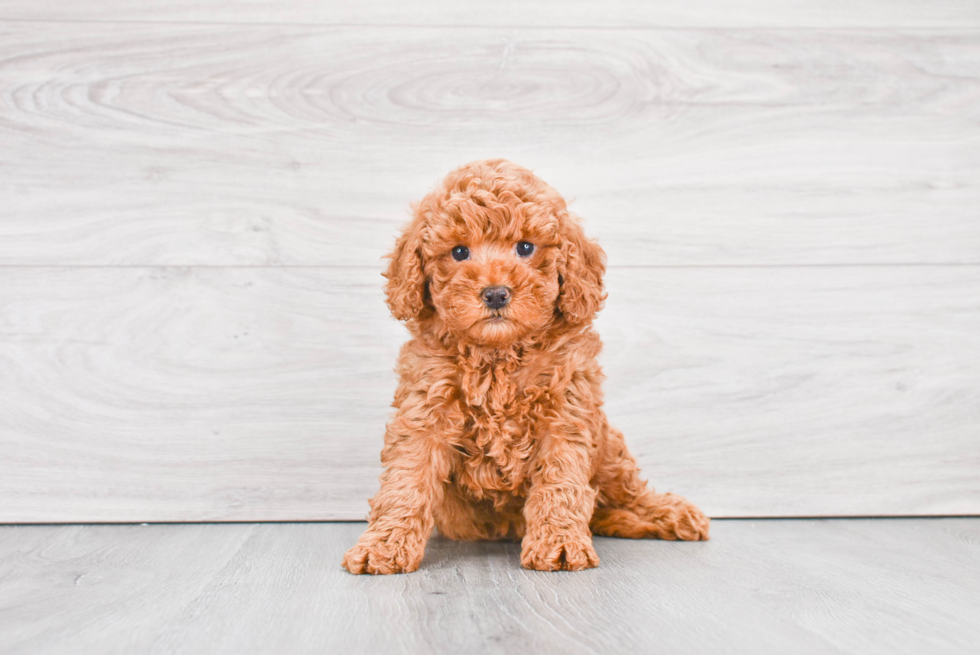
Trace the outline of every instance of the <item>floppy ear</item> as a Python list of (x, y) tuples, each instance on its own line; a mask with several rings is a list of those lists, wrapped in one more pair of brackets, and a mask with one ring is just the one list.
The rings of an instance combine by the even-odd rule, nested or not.
[(602, 279), (605, 269), (605, 253), (597, 243), (587, 238), (577, 220), (568, 214), (562, 217), (562, 230), (558, 268), (560, 286), (557, 307), (560, 312), (570, 323), (579, 324), (591, 321), (601, 308), (606, 296), (604, 291)]
[(392, 260), (384, 276), (388, 280), (385, 286), (387, 302), (393, 316), (399, 320), (409, 320), (418, 317), (426, 307), (426, 285), (422, 267), (421, 210), (416, 207), (416, 216), (399, 237), (392, 253), (386, 256)]

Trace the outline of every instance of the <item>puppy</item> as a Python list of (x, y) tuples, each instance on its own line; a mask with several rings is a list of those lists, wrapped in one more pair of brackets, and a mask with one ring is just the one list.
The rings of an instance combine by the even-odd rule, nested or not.
[(446, 537), (463, 540), (521, 540), (521, 564), (535, 570), (582, 570), (600, 563), (592, 544), (592, 534), (614, 537), (707, 540), (709, 521), (695, 505), (674, 494), (656, 494), (645, 484), (620, 432), (611, 427), (602, 408), (600, 338), (590, 325), (603, 302), (604, 251), (586, 236), (559, 194), (527, 169), (502, 159), (470, 163), (456, 170), (414, 208), (414, 218), (398, 239), (386, 275), (387, 302), (394, 317), (406, 322), (412, 338), (402, 347), (396, 370), (400, 379), (393, 404), (397, 411), (386, 429), (380, 492), (370, 501), (369, 527), (342, 561), (350, 573), (390, 574), (417, 570), (433, 526)]

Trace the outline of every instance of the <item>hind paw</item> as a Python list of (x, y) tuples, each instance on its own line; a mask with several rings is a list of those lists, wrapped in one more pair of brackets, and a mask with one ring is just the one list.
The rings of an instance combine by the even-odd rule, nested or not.
[(696, 505), (678, 496), (671, 494), (664, 494), (669, 500), (668, 506), (664, 508), (651, 521), (658, 525), (658, 538), (670, 540), (705, 541), (709, 539), (709, 531), (710, 521)]

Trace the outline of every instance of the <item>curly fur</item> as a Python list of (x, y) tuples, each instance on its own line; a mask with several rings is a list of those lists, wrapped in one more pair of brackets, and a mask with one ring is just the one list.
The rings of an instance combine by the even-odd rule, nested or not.
[[(620, 432), (610, 427), (602, 407), (602, 373), (596, 359), (602, 343), (590, 323), (603, 304), (604, 251), (586, 236), (559, 194), (531, 172), (504, 159), (470, 163), (453, 172), (415, 207), (414, 218), (398, 239), (386, 275), (387, 301), (393, 315), (406, 323), (413, 338), (402, 347), (397, 369), (400, 380), (393, 404), (397, 411), (388, 425), (381, 457), (384, 466), (380, 490), (372, 500), (368, 529), (342, 561), (351, 573), (387, 574), (417, 570), (433, 526), (449, 538), (466, 540), (509, 539), (522, 540), (521, 565), (538, 570), (579, 570), (599, 565), (591, 534), (620, 537), (707, 540), (709, 521), (693, 504), (676, 495), (654, 493), (643, 480)], [(479, 296), (484, 287), (500, 285), (512, 289), (511, 303), (501, 310), (488, 309)], [(514, 246), (524, 240), (537, 247), (531, 257), (518, 257)], [(470, 247), (470, 260), (456, 261), (450, 253), (457, 244)]]

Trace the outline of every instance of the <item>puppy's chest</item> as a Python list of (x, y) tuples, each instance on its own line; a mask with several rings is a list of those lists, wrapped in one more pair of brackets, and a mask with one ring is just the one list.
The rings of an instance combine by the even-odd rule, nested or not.
[(523, 496), (527, 487), (533, 462), (551, 404), (551, 391), (540, 383), (537, 376), (501, 367), (474, 373), (462, 380), (461, 388), (462, 396), (463, 430), (453, 448), (462, 456), (454, 472), (455, 481), (477, 498), (495, 497), (500, 491)]

